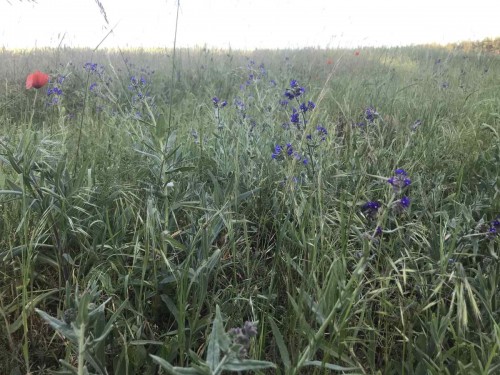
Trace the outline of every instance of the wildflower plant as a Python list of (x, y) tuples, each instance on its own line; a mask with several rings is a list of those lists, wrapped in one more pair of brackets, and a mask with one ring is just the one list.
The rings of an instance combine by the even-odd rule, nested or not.
[(408, 179), (408, 173), (403, 169), (396, 169), (395, 171), (395, 175), (387, 180), (388, 183), (392, 186), (395, 193), (400, 193), (405, 189), (411, 184), (411, 181), (409, 177)]
[[(292, 109), (289, 115), (289, 123), (295, 128), (299, 130), (304, 130), (307, 123), (307, 118), (306, 113), (313, 110), (316, 106), (314, 102), (310, 101), (306, 103), (301, 100), (306, 91), (304, 87), (299, 85), (298, 81), (293, 78), (290, 82), (290, 87), (285, 90), (284, 95), (286, 99), (279, 102), (283, 107)], [(290, 102), (294, 102), (296, 106), (295, 106)]]
[(143, 74), (139, 75), (131, 75), (128, 86), (127, 85), (128, 90), (131, 94), (130, 100), (132, 116), (138, 119), (142, 119), (143, 113), (147, 113), (150, 118), (156, 117), (159, 114), (154, 97), (151, 92), (151, 86), (152, 82), (150, 77)]
[(113, 80), (112, 76), (107, 71), (104, 65), (93, 62), (87, 62), (82, 66), (87, 76), (87, 81), (86, 79), (88, 94), (87, 98), (92, 107), (97, 112), (105, 112), (111, 114), (121, 110), (120, 105), (117, 100), (116, 95), (112, 92), (111, 87)]
[[(275, 160), (295, 160), (310, 169), (313, 176), (315, 173), (315, 162), (314, 164), (315, 149), (326, 140), (328, 133), (327, 129), (319, 124), (314, 131), (308, 134), (304, 133), (312, 111), (316, 109), (316, 104), (310, 100), (302, 100), (307, 89), (299, 84), (297, 80), (292, 79), (289, 84), (289, 88), (285, 89), (284, 98), (280, 99), (279, 105), (288, 115), (288, 121), (281, 125), (287, 134), (289, 142), (284, 145), (278, 143), (274, 147), (274, 151), (271, 156)], [(299, 140), (299, 148), (292, 146), (293, 139)], [(301, 143), (305, 145), (306, 152), (300, 150)]]
[(366, 217), (370, 220), (373, 220), (377, 218), (377, 216), (378, 212), (381, 207), (381, 203), (378, 201), (368, 201), (361, 208)]
[(221, 115), (221, 110), (227, 106), (227, 102), (228, 101), (219, 99), (216, 95), (212, 98), (212, 102), (214, 107), (214, 112), (215, 118), (217, 122), (217, 127), (218, 129), (222, 129), (224, 127)]
[(271, 127), (274, 122), (275, 114), (278, 106), (274, 100), (278, 92), (276, 80), (272, 78), (270, 73), (263, 63), (257, 64), (253, 59), (247, 59), (246, 66), (240, 68), (242, 72), (240, 89), (238, 94), (234, 99), (232, 104), (236, 110), (238, 123), (248, 129), (248, 132), (252, 134), (255, 141), (265, 132)]
[(387, 178), (387, 183), (392, 186), (393, 194), (393, 199), (396, 199), (393, 203), (393, 208), (396, 214), (401, 214), (407, 210), (410, 206), (411, 201), (410, 198), (406, 192), (411, 184), (411, 180), (408, 176), (407, 171), (401, 168), (399, 168), (394, 171), (394, 175), (388, 179)]
[(60, 75), (54, 80), (49, 81), (49, 86), (47, 89), (47, 100), (46, 105), (49, 106), (54, 106), (60, 104), (63, 94), (63, 88), (64, 82), (66, 77), (64, 75)]
[(152, 359), (163, 369), (172, 374), (184, 374), (217, 375), (221, 374), (225, 371), (242, 373), (240, 372), (262, 370), (268, 368), (277, 368), (272, 362), (247, 359), (252, 338), (257, 335), (257, 327), (256, 323), (250, 322), (246, 322), (242, 328), (234, 328), (227, 332), (224, 331), (222, 318), (219, 306), (217, 306), (215, 318), (212, 325), (212, 329), (207, 347), (205, 360), (200, 359), (191, 367), (185, 368), (172, 366), (169, 362), (158, 356), (151, 355)]

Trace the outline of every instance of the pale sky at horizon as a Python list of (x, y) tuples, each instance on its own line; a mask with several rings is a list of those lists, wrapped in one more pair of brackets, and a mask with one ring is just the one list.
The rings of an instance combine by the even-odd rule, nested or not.
[[(322, 0), (180, 0), (180, 7), (177, 45), (181, 47), (202, 46), (239, 49), (274, 48), (331, 47), (391, 46), (428, 43), (442, 43), (500, 37), (500, 0), (455, 1), (445, 0), (423, 0), (410, 2), (402, 0), (353, 0), (341, 2)], [(95, 0), (39, 0), (35, 3), (20, 2), (16, 0), (0, 0), (0, 47), (13, 48), (57, 47), (63, 38), (62, 45), (72, 47), (95, 47), (113, 26), (118, 24), (113, 33), (105, 41), (102, 47), (173, 47), (173, 41), (177, 0), (100, 0), (106, 10), (110, 25), (106, 25)]]

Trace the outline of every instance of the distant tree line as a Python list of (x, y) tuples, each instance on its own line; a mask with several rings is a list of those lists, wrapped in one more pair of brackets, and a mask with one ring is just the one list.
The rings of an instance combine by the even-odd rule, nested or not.
[(485, 52), (489, 53), (500, 54), (500, 37), (495, 38), (487, 38), (480, 41), (464, 41), (457, 43), (453, 43), (446, 45), (447, 48), (457, 50), (461, 50), (464, 52)]

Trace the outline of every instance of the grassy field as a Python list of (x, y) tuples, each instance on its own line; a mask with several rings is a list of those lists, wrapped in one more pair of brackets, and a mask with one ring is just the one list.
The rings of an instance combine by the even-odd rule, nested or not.
[[(211, 50), (143, 51), (39, 50), (0, 53), (0, 374), (215, 374), (254, 371), (263, 374), (500, 374), (500, 55), (438, 48), (411, 47), (390, 49), (254, 51), (250, 53)], [(52, 80), (43, 89), (24, 90), (25, 76), (37, 69), (50, 74)]]

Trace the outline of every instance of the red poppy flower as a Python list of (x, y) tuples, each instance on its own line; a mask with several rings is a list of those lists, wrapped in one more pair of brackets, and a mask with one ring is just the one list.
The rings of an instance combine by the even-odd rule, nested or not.
[(28, 75), (26, 81), (26, 89), (30, 89), (33, 88), (38, 89), (44, 86), (48, 83), (49, 79), (48, 75), (39, 71), (35, 71), (35, 72)]
[(333, 59), (329, 58), (328, 60), (327, 58), (327, 65), (332, 65), (333, 63)]
[(355, 54), (354, 52), (355, 56), (359, 56), (360, 52), (359, 51), (355, 51)]

